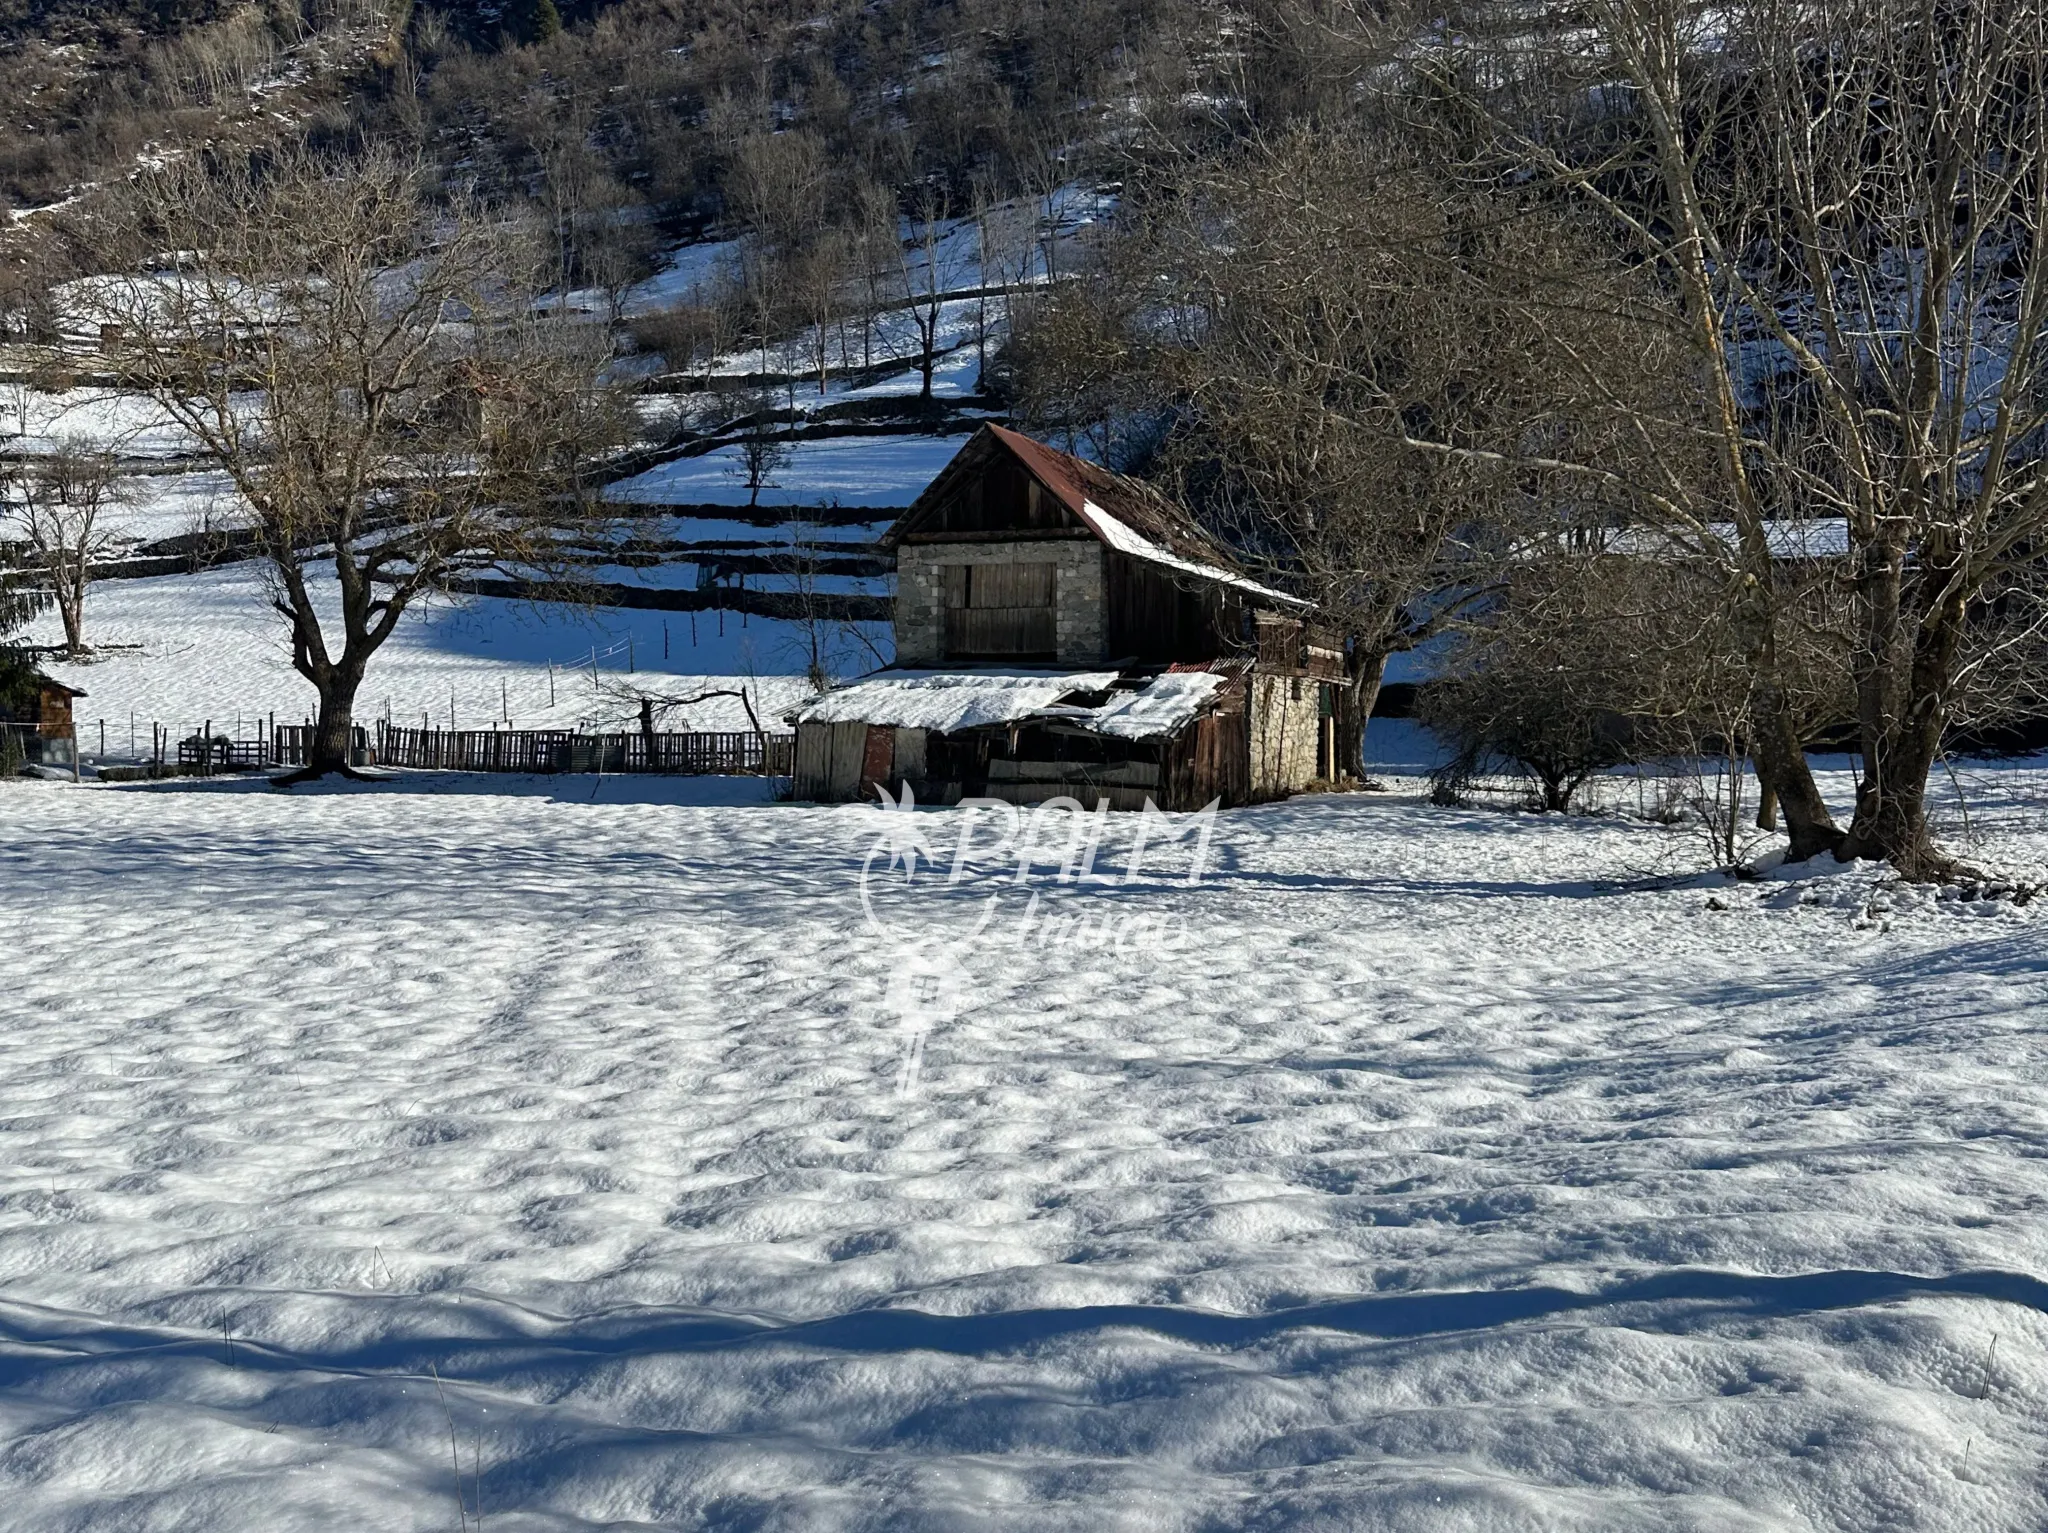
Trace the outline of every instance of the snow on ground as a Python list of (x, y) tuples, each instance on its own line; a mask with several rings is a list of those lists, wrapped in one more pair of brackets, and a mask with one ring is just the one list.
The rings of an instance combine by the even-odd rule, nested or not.
[[(899, 507), (908, 505), (964, 446), (967, 436), (910, 436), (838, 438), (791, 443), (788, 462), (774, 472), (771, 484), (760, 491), (760, 504), (775, 507), (821, 505)], [(615, 502), (682, 505), (692, 504), (746, 506), (750, 498), (737, 446), (670, 462), (609, 486), (606, 496)]]
[[(357, 702), (362, 723), (387, 715), (400, 724), (448, 726), (452, 701), (457, 727), (480, 730), (506, 718), (514, 728), (617, 727), (636, 715), (635, 691), (681, 697), (714, 687), (748, 689), (766, 724), (811, 693), (803, 679), (810, 638), (799, 624), (740, 615), (568, 607), (476, 598), (415, 608), (374, 658)], [(163, 722), (181, 739), (210, 721), (220, 730), (253, 735), (259, 716), (296, 724), (316, 707), (314, 690), (291, 668), (287, 627), (269, 608), (261, 565), (247, 562), (193, 575), (101, 582), (88, 595), (88, 632), (103, 656), (89, 664), (47, 663), (51, 674), (88, 694), (76, 704), (84, 750), (98, 754), (100, 721), (105, 721), (109, 755), (129, 755), (131, 711), (145, 751), (151, 720)], [(841, 676), (865, 672), (891, 654), (886, 625), (861, 625), (865, 643), (834, 623), (819, 631), (832, 668)], [(729, 731), (750, 727), (737, 699), (717, 699), (668, 717), (666, 727)], [(39, 642), (56, 642), (62, 633), (50, 615), (30, 632)]]
[[(241, 525), (246, 505), (223, 471), (212, 470), (177, 473), (139, 471), (123, 473), (115, 483), (115, 494), (96, 519), (96, 531), (107, 540), (114, 558), (138, 545), (200, 532), (223, 530)], [(0, 538), (22, 536), (19, 503), (0, 510)]]
[(700, 547), (727, 548), (796, 547), (806, 545), (848, 545), (860, 552), (878, 540), (894, 522), (891, 516), (868, 522), (830, 523), (802, 520), (804, 507), (761, 507), (758, 521), (710, 516), (662, 516), (654, 512), (635, 516), (625, 527), (626, 535), (636, 538), (660, 537)]
[[(714, 296), (721, 285), (737, 282), (742, 246), (737, 240), (685, 244), (670, 252), (661, 270), (629, 289), (622, 308), (626, 318), (638, 318), (668, 310), (686, 302), (703, 302)], [(601, 301), (601, 294), (591, 293), (587, 298)]]
[[(926, 283), (935, 269), (943, 288), (958, 289), (1005, 282), (1024, 286), (1047, 281), (1047, 244), (1068, 252), (1088, 229), (1111, 217), (1117, 202), (1113, 194), (1075, 182), (1057, 187), (1043, 198), (1003, 201), (988, 208), (985, 220), (992, 251), (1000, 251), (1000, 260), (992, 256), (984, 279), (981, 227), (973, 217), (941, 221), (928, 271), (920, 226), (906, 220), (901, 231), (912, 287)], [(738, 239), (688, 243), (669, 251), (660, 270), (628, 290), (623, 307), (628, 319), (659, 313), (687, 302), (704, 302), (721, 287), (739, 283), (744, 246)], [(570, 305), (601, 310), (603, 294), (592, 290), (570, 294)], [(879, 274), (884, 284), (904, 282), (904, 268), (899, 265)]]
[[(760, 782), (406, 777), (394, 786), (283, 795), (256, 785), (0, 785), (0, 879), (13, 897), (0, 975), (0, 1528), (445, 1529), (459, 1493), (501, 1529), (676, 1528), (2039, 1529), (2048, 1519), (2040, 1422), (2048, 1384), (2047, 960), (2034, 910), (1892, 890), (1870, 869), (1741, 885), (1681, 877), (1690, 833), (1633, 820), (1429, 808), (1414, 782), (1219, 816), (1204, 879), (1189, 887), (1185, 844), (1123, 879), (1136, 818), (1116, 817), (1087, 887), (985, 855), (961, 884), (889, 867), (917, 832), (946, 867), (967, 817), (769, 804)], [(1974, 828), (2014, 861), (2048, 859), (2048, 777), (2039, 763), (1965, 773)]]
[(213, 530), (224, 530), (244, 525), (247, 506), (225, 472), (216, 469), (175, 474), (126, 474), (119, 482), (120, 499), (102, 515), (99, 525), (112, 537), (123, 542), (145, 543)]
[[(0, 431), (11, 451), (29, 453), (48, 452), (61, 443), (75, 443), (137, 459), (172, 457), (198, 450), (199, 444), (145, 394), (88, 385), (61, 391), (41, 391), (17, 383), (0, 390)], [(236, 408), (255, 409), (255, 396), (236, 395)]]

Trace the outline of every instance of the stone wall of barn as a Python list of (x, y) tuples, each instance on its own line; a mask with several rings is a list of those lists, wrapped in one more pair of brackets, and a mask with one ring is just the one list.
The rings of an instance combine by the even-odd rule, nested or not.
[(1251, 681), (1249, 729), (1252, 797), (1264, 800), (1300, 791), (1318, 775), (1320, 731), (1319, 686), (1314, 678), (1254, 672)]
[(1015, 541), (905, 544), (898, 549), (895, 634), (898, 665), (933, 666), (945, 663), (945, 566), (1050, 563), (1056, 566), (1054, 597), (1058, 665), (1099, 665), (1106, 657), (1103, 545), (1091, 539), (1021, 539)]

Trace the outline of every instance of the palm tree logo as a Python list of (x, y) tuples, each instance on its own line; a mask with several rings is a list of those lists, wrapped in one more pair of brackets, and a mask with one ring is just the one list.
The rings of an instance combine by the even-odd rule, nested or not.
[(896, 1082), (897, 1096), (914, 1095), (921, 1079), (927, 1038), (934, 1027), (952, 1022), (962, 1010), (969, 985), (963, 957), (993, 920), (1000, 893), (989, 894), (969, 931), (950, 934), (926, 909), (913, 918), (891, 908), (903, 901), (876, 903), (877, 887), (894, 886), (897, 893), (914, 888), (920, 871), (937, 872), (940, 860), (924, 830), (929, 821), (916, 815), (913, 791), (906, 782), (898, 799), (878, 785), (878, 804), (849, 807), (874, 834), (857, 875), (860, 899), (866, 923), (889, 955), (889, 978), (884, 1001), (885, 1010), (896, 1018), (903, 1044)]
[[(932, 945), (930, 919), (910, 924), (887, 916), (876, 908), (875, 894), (878, 881), (900, 873), (903, 887), (914, 887), (920, 867), (934, 871), (940, 861), (924, 831), (924, 822), (916, 814), (913, 790), (906, 781), (900, 799), (891, 796), (886, 786), (877, 785), (878, 805), (850, 805), (847, 809), (876, 831), (862, 863), (857, 880), (863, 913), (872, 931), (898, 945), (912, 947)], [(984, 903), (972, 929), (944, 945), (962, 947), (978, 938), (992, 922), (1000, 895), (992, 892)]]

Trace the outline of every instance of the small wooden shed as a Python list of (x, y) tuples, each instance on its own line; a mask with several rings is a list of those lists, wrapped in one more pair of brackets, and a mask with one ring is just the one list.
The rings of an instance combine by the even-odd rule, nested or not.
[(0, 730), (6, 731), (25, 764), (67, 768), (77, 765), (76, 729), (73, 702), (86, 694), (30, 668), (23, 679), (11, 688), (0, 688)]

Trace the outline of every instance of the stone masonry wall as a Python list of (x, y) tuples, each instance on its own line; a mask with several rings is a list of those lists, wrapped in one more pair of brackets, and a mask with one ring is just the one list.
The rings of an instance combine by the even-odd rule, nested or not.
[(1104, 549), (1093, 539), (907, 544), (899, 548), (894, 623), (898, 665), (927, 667), (944, 663), (944, 566), (1053, 562), (1057, 567), (1055, 585), (1057, 664), (1094, 665), (1105, 659)]
[[(1318, 764), (1319, 728), (1318, 688), (1315, 680), (1254, 672), (1250, 706), (1251, 793), (1256, 800), (1298, 792), (1315, 777)], [(1293, 696), (1295, 686), (1300, 687), (1300, 698)]]

